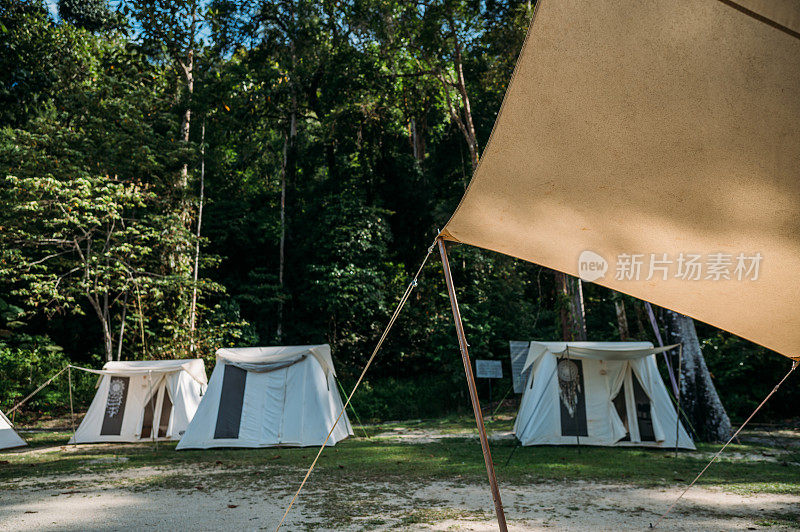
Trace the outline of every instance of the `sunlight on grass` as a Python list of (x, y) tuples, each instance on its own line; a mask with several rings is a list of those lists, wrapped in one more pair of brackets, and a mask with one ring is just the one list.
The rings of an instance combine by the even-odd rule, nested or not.
[[(142, 477), (136, 481), (141, 485), (179, 485), (186, 482), (184, 469), (192, 473), (199, 469), (217, 471), (208, 481), (225, 482), (301, 471), (308, 467), (316, 453), (316, 448), (226, 449), (174, 451), (175, 442), (159, 443), (158, 448), (152, 443), (67, 446), (69, 432), (22, 432), (30, 446), (21, 452), (0, 453), (0, 481), (8, 490), (20, 479), (48, 478), (51, 482), (70, 474), (90, 472), (95, 473), (157, 467), (176, 467), (176, 479)], [(572, 447), (561, 446), (518, 447), (515, 440), (493, 441), (492, 450), (499, 482), (517, 484), (558, 480), (587, 480), (647, 486), (672, 486), (688, 484), (720, 446), (713, 444), (698, 444), (698, 452), (680, 452), (676, 458), (673, 451), (636, 448)], [(480, 446), (474, 438), (466, 437), (471, 429), (471, 417), (454, 417), (438, 420), (399, 422), (366, 428), (372, 433), (396, 429), (413, 430), (422, 428), (465, 432), (465, 437), (449, 437), (430, 443), (409, 444), (395, 441), (354, 437), (324, 451), (314, 473), (327, 478), (371, 481), (389, 478), (443, 480), (484, 481), (485, 471)], [(710, 467), (698, 483), (744, 494), (763, 493), (800, 494), (800, 476), (797, 464), (771, 460), (752, 460), (747, 458), (773, 454), (775, 449), (755, 444), (731, 445), (724, 458)], [(510, 430), (511, 419), (498, 419), (486, 424), (497, 430)]]

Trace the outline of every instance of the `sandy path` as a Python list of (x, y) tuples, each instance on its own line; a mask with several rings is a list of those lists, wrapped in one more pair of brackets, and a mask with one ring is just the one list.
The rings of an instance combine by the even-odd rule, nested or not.
[[(296, 475), (283, 475), (255, 482), (251, 472), (240, 477), (245, 481), (221, 486), (212, 482), (199, 487), (192, 484), (210, 473), (187, 470), (143, 468), (104, 475), (74, 475), (50, 484), (42, 478), (39, 486), (26, 485), (0, 490), (0, 530), (118, 530), (147, 529), (224, 530), (273, 530), (297, 481)], [(486, 486), (433, 482), (420, 486), (405, 482), (376, 485), (354, 484), (343, 486), (311, 481), (287, 523), (286, 530), (495, 530), (490, 499)], [(503, 487), (502, 491), (511, 530), (645, 530), (678, 494), (678, 489), (638, 488), (578, 481)], [(665, 524), (662, 530), (732, 530), (765, 529), (766, 519), (799, 512), (800, 497), (788, 495), (745, 496), (697, 487), (691, 491)], [(169, 489), (152, 487), (151, 480), (191, 474), (193, 482), (175, 481)], [(777, 524), (769, 530), (788, 529)]]

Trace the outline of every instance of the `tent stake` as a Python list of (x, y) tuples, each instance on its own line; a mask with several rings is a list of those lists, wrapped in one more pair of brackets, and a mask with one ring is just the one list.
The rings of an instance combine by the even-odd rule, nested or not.
[(468, 386), (483, 453), (496, 513), (499, 529), (503, 532), (508, 532), (502, 503), (497, 483), (488, 440), (485, 428), (468, 351), (468, 347), (461, 318), (444, 241), (438, 237), (437, 242), (440, 253), (447, 287), (453, 315)]

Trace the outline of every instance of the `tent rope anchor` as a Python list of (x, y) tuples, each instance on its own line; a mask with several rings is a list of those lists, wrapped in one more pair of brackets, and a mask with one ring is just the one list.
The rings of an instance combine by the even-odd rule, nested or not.
[(774, 387), (744, 422), (721, 448), (711, 459), (695, 478), (683, 491), (663, 514), (657, 519), (655, 523), (650, 523), (649, 528), (653, 529), (657, 527), (661, 521), (665, 518), (683, 497), (694, 485), (726, 448), (739, 434), (748, 423), (779, 388), (783, 383), (800, 364), (800, 360), (793, 360), (791, 368), (787, 373)]

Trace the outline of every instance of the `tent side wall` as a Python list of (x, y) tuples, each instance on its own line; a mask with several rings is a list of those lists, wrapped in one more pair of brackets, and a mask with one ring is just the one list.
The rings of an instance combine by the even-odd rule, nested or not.
[[(342, 408), (342, 402), (332, 375), (327, 376), (315, 357), (309, 357), (288, 367), (265, 372), (246, 371), (243, 390), (238, 392), (241, 396), (236, 398), (237, 403), (232, 409), (225, 405), (222, 397), (225, 392), (226, 368), (233, 373), (234, 366), (219, 360), (212, 374), (207, 391), (202, 400), (195, 416), (177, 448), (251, 447), (290, 446), (309, 446), (322, 444)], [(333, 446), (353, 433), (346, 413), (335, 428), (328, 443)], [(237, 437), (216, 437), (217, 426), (227, 426), (228, 421), (236, 425), (225, 430), (232, 430)], [(222, 419), (226, 411), (241, 415), (239, 421)]]
[[(540, 356), (534, 364), (523, 395), (514, 430), (522, 445), (575, 445), (620, 446), (632, 445), (651, 447), (675, 448), (677, 426), (678, 448), (695, 449), (694, 445), (682, 425), (677, 424), (677, 414), (657, 369), (654, 355), (628, 361), (571, 358), (581, 364), (583, 379), (582, 383), (586, 414), (586, 434), (578, 436), (562, 436), (562, 410), (558, 372), (559, 357), (548, 351)], [(641, 441), (636, 420), (636, 405), (634, 401), (632, 378), (638, 379), (649, 398), (651, 415), (656, 434), (656, 441)], [(613, 402), (614, 397), (624, 389), (627, 404), (625, 420), (621, 419)], [(626, 435), (625, 424), (630, 428), (630, 441), (622, 441)]]
[[(118, 442), (129, 442), (148, 441), (153, 439), (166, 440), (177, 440), (186, 429), (200, 404), (202, 385), (185, 371), (178, 370), (154, 375), (142, 374), (102, 374), (95, 396), (87, 412), (69, 443)], [(151, 435), (142, 436), (142, 428), (145, 417), (145, 407), (152, 396), (156, 405), (151, 418), (147, 421), (155, 425), (154, 432), (159, 435), (159, 425), (162, 420), (162, 407), (166, 404), (169, 418), (165, 433), (156, 438)], [(167, 407), (171, 401), (172, 409)], [(115, 402), (109, 406), (109, 401)]]
[(173, 411), (168, 430), (168, 439), (178, 439), (182, 437), (196, 413), (201, 402), (205, 386), (199, 383), (186, 372), (181, 371), (167, 375), (167, 385), (173, 404)]
[(213, 440), (220, 402), (223, 376), (225, 365), (218, 362), (212, 372), (206, 392), (202, 398), (195, 414), (176, 449), (189, 448), (208, 448), (207, 442)]
[(0, 411), (0, 449), (6, 449), (24, 446), (28, 445), (16, 432), (13, 428), (8, 418)]

